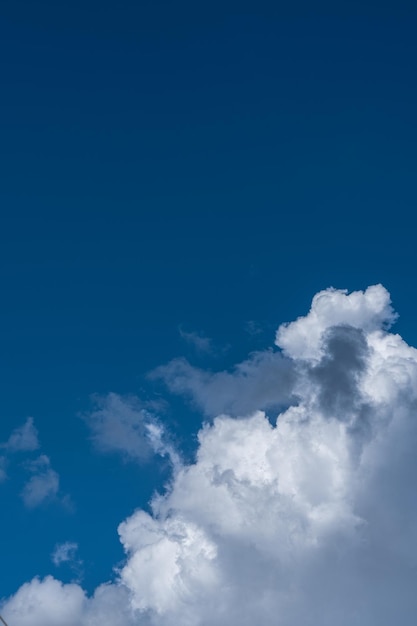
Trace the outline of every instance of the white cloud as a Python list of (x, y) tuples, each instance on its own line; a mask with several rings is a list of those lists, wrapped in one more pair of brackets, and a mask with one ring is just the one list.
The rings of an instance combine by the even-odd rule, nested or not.
[(146, 425), (148, 438), (151, 446), (154, 452), (162, 457), (167, 457), (170, 461), (174, 474), (175, 475), (182, 466), (182, 459), (172, 443), (168, 439), (165, 431), (161, 424), (154, 420)]
[[(413, 623), (416, 611), (415, 576), (417, 557), (416, 455), (417, 449), (417, 351), (386, 329), (393, 319), (387, 292), (379, 286), (351, 295), (331, 289), (314, 298), (311, 314), (279, 329), (278, 340), (292, 360), (297, 400), (272, 424), (260, 410), (241, 418), (220, 415), (201, 430), (195, 463), (178, 467), (168, 492), (153, 499), (151, 514), (138, 510), (119, 526), (119, 535), (127, 554), (116, 583), (100, 586), (92, 598), (87, 598), (79, 585), (63, 585), (54, 579), (34, 580), (20, 588), (2, 609), (10, 624), (41, 626), (111, 626), (253, 626), (254, 622), (267, 626), (346, 626), (387, 626)], [(232, 375), (229, 380), (235, 392), (245, 388), (236, 386)]]
[(12, 432), (7, 442), (0, 445), (1, 448), (5, 449), (9, 452), (33, 451), (39, 448), (38, 433), (37, 429), (35, 428), (33, 418), (29, 417), (23, 425)]
[(78, 543), (67, 541), (56, 545), (51, 555), (51, 559), (54, 565), (57, 567), (64, 565), (68, 567), (73, 572), (74, 576), (73, 582), (80, 582), (83, 577), (83, 562), (78, 555)]
[(54, 550), (51, 556), (52, 561), (56, 566), (60, 566), (61, 564), (74, 561), (76, 558), (76, 554), (78, 550), (78, 544), (74, 542), (68, 542), (68, 541), (61, 544), (56, 545)]
[(327, 289), (316, 294), (313, 299), (310, 311), (307, 316), (298, 318), (295, 322), (281, 325), (277, 332), (276, 343), (289, 356), (296, 359), (318, 359), (322, 356), (321, 338), (324, 331), (329, 328), (340, 325), (348, 325), (355, 328), (359, 328), (368, 333), (381, 328), (389, 328), (396, 318), (390, 303), (390, 295), (382, 285), (375, 285), (370, 287), (364, 292), (358, 291), (348, 294), (346, 290)]
[[(42, 580), (36, 578), (22, 586), (18, 591), (6, 604), (3, 614), (10, 626), (77, 626), (81, 624), (85, 626), (127, 626), (136, 624), (132, 621), (127, 590), (117, 585), (102, 585), (97, 588), (93, 597), (88, 600), (85, 593), (79, 585), (74, 583), (64, 584), (50, 576)], [(141, 624), (150, 624), (150, 622), (142, 621)]]
[(86, 608), (87, 601), (81, 588), (75, 584), (64, 585), (50, 576), (41, 581), (37, 578), (28, 583), (24, 584), (8, 603), (3, 614), (10, 625), (15, 624), (21, 626), (74, 626), (81, 620)]
[(25, 485), (21, 495), (25, 505), (29, 508), (35, 508), (45, 501), (53, 499), (58, 495), (59, 487), (59, 476), (57, 472), (52, 469), (49, 458), (45, 455), (41, 455), (38, 459), (28, 464), (27, 466), (32, 475)]

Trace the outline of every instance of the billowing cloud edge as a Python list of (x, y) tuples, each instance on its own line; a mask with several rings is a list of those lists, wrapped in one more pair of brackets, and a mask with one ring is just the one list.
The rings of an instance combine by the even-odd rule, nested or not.
[(360, 293), (331, 289), (316, 294), (309, 314), (278, 329), (276, 342), (295, 368), (294, 402), (271, 423), (263, 411), (254, 411), (243, 419), (221, 414), (201, 429), (195, 463), (178, 467), (167, 492), (153, 498), (150, 514), (140, 509), (119, 525), (118, 532), (127, 556), (113, 583), (103, 584), (89, 598), (78, 584), (66, 585), (51, 577), (31, 580), (3, 603), (2, 609), (11, 626), (64, 626), (110, 624), (169, 626), (180, 623), (186, 626), (266, 625), (295, 626), (366, 624), (384, 626), (399, 620), (409, 624), (417, 608), (413, 581), (417, 558), (416, 456), (417, 351), (388, 330), (395, 319), (388, 292), (379, 284)]

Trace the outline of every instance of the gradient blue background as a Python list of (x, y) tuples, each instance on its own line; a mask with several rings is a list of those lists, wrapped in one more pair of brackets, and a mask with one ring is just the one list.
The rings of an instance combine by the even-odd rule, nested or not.
[[(26, 511), (11, 480), (1, 486), (1, 597), (35, 574), (53, 573), (71, 579), (71, 571), (55, 571), (49, 557), (56, 541), (78, 541), (88, 589), (112, 576), (112, 568), (122, 557), (115, 528), (136, 506), (143, 506), (166, 478), (159, 462), (140, 467), (94, 453), (80, 413), (89, 409), (91, 393), (136, 393), (147, 399), (165, 393), (145, 379), (148, 371), (180, 354), (196, 359), (179, 336), (178, 327), (205, 332), (219, 346), (231, 346), (213, 362), (200, 356), (197, 362), (213, 369), (229, 367), (252, 351), (272, 344), (276, 326), (306, 312), (314, 292), (329, 286), (358, 290), (379, 281), (387, 287), (401, 316), (396, 328), (408, 341), (417, 343), (415, 320), (417, 109), (416, 3), (412, 2), (220, 2), (33, 1), (13, 0), (0, 3), (0, 260), (1, 298), (0, 321), (2, 400), (0, 408), (0, 441), (31, 414), (39, 430), (42, 447), (61, 477), (62, 491), (71, 494), (76, 509), (71, 513), (54, 505)], [(171, 407), (167, 415), (184, 443), (194, 435), (202, 419), (178, 400), (167, 397)], [(264, 330), (252, 338), (244, 329), (250, 319)]]

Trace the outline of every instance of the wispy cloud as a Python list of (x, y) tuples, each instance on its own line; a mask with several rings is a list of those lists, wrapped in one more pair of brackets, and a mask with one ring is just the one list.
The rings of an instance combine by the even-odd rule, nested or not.
[(201, 368), (194, 367), (185, 358), (175, 359), (166, 365), (159, 367), (151, 373), (150, 378), (162, 380), (173, 393), (185, 396), (208, 416), (212, 417), (221, 413), (225, 413), (236, 416), (243, 416), (256, 410), (285, 405), (289, 403), (293, 390), (294, 380), (293, 364), (276, 351), (268, 350), (261, 352), (255, 352), (246, 360), (235, 366), (232, 371), (211, 372)]
[(196, 331), (188, 332), (180, 327), (179, 329), (179, 333), (182, 339), (183, 339), (189, 344), (194, 347), (197, 352), (205, 354), (212, 354), (214, 351), (214, 346), (212, 340), (201, 332), (194, 332)]
[(39, 448), (38, 432), (34, 425), (34, 421), (32, 417), (28, 417), (25, 423), (21, 426), (15, 429), (11, 434), (7, 442), (0, 444), (0, 448), (4, 449), (10, 453), (26, 451), (33, 451)]
[(20, 463), (30, 475), (23, 488), (20, 495), (26, 507), (32, 509), (48, 501), (58, 501), (68, 509), (72, 509), (73, 505), (70, 496), (59, 494), (59, 475), (51, 466), (50, 458), (44, 454), (40, 454), (34, 459), (32, 453), (40, 449), (38, 431), (34, 424), (33, 418), (29, 417), (22, 426), (15, 428), (6, 442), (0, 445), (4, 452), (4, 456), (0, 458), (0, 483), (8, 478), (6, 471), (6, 466), (13, 468), (16, 463), (16, 458), (18, 454), (25, 459)]
[(253, 336), (257, 336), (261, 335), (264, 331), (263, 325), (261, 323), (254, 320), (249, 320), (244, 323), (244, 329), (249, 335)]
[(148, 434), (147, 425), (151, 420), (151, 416), (138, 398), (132, 396), (123, 397), (115, 393), (110, 393), (104, 396), (93, 396), (94, 409), (83, 417), (90, 429), (92, 442), (100, 452), (114, 452), (122, 454), (124, 458), (131, 460), (142, 462), (147, 460), (152, 452)]
[(166, 431), (157, 418), (138, 397), (132, 395), (124, 397), (113, 392), (104, 396), (94, 396), (94, 409), (83, 416), (90, 429), (92, 442), (100, 452), (120, 454), (125, 459), (141, 463), (148, 461), (155, 454), (168, 457), (175, 467), (179, 462), (179, 456), (167, 437)]
[(32, 475), (25, 485), (21, 494), (24, 504), (29, 508), (34, 508), (46, 501), (50, 501), (57, 498), (59, 490), (59, 476), (57, 472), (52, 469), (49, 458), (45, 455), (41, 455), (35, 460), (27, 464), (28, 469)]
[(73, 582), (81, 582), (84, 574), (83, 567), (83, 561), (78, 555), (78, 544), (75, 542), (67, 541), (56, 545), (51, 555), (51, 560), (56, 567), (66, 566), (73, 573), (74, 577)]
[(6, 467), (7, 461), (6, 457), (2, 456), (4, 457), (0, 457), (0, 483), (5, 481), (7, 478)]
[(51, 556), (52, 561), (54, 565), (58, 567), (64, 563), (70, 563), (76, 560), (76, 557), (78, 549), (78, 543), (68, 541), (63, 543), (56, 545), (53, 552)]

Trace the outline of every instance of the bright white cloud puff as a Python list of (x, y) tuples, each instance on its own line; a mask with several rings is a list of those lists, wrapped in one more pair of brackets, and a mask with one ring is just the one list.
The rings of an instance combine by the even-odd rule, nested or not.
[(388, 293), (381, 285), (350, 294), (332, 289), (315, 296), (310, 313), (291, 324), (281, 326), (276, 337), (296, 375), (292, 385), (293, 403), (272, 422), (259, 410), (242, 419), (220, 414), (201, 430), (195, 463), (179, 467), (166, 494), (153, 499), (151, 514), (138, 510), (119, 526), (119, 535), (127, 555), (116, 583), (103, 585), (88, 599), (79, 585), (64, 585), (51, 577), (26, 583), (2, 607), (10, 626), (115, 626), (254, 626), (349, 626), (353, 625), (386, 626), (412, 623), (417, 607), (415, 576), (417, 557), (416, 455), (417, 449), (417, 351), (387, 329), (394, 320)]

